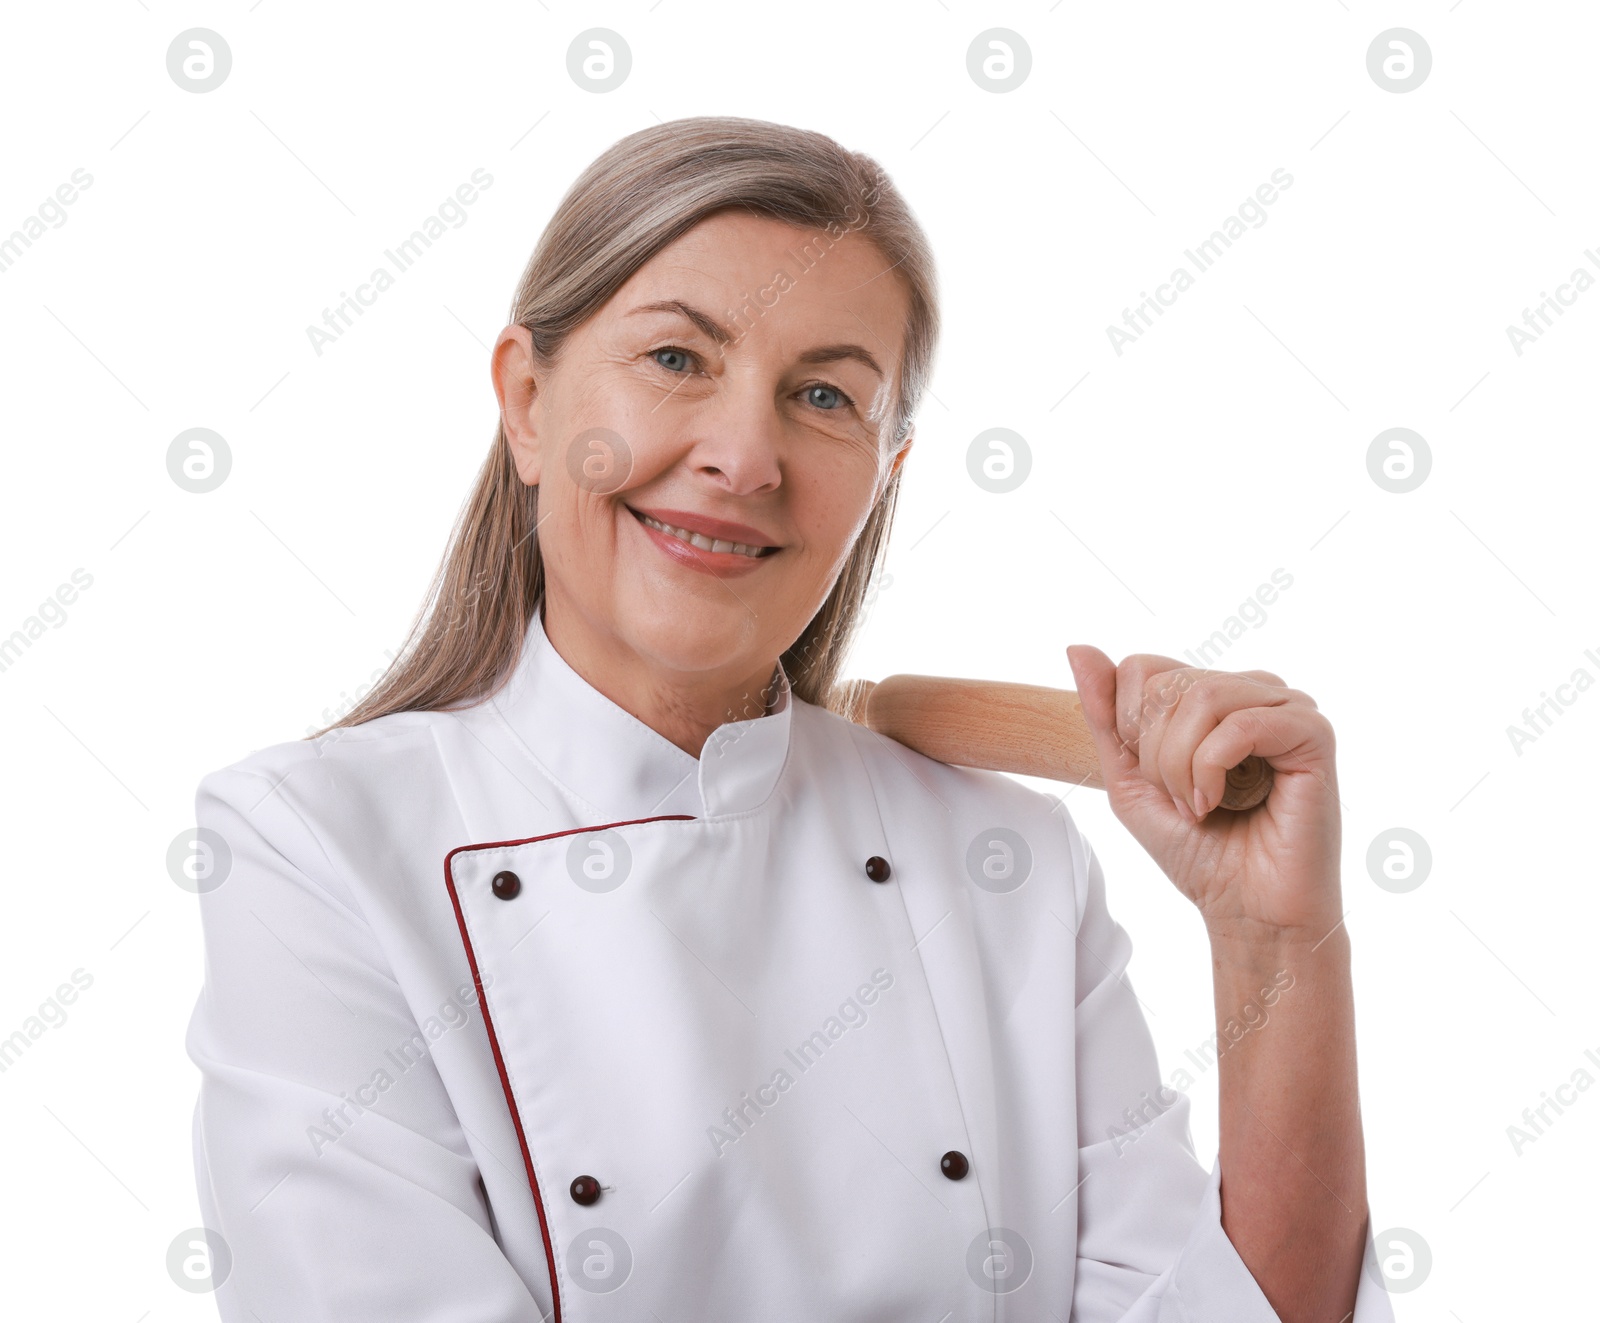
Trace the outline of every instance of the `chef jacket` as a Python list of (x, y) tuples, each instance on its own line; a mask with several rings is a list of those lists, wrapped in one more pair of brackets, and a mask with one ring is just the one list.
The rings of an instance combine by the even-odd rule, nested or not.
[[(1063, 804), (1001, 774), (941, 764), (795, 696), (780, 668), (770, 712), (717, 727), (695, 759), (590, 686), (552, 647), (536, 612), (507, 684), (464, 709), (402, 713), (263, 749), (201, 778), (196, 796), (206, 970), (185, 1045), (202, 1074), (192, 1136), (202, 1218), (215, 1237), (212, 1281), (224, 1323), (479, 1323), (803, 1320), (952, 1323), (1036, 1320), (1268, 1323), (1277, 1316), (1220, 1225), (1220, 1165), (1206, 1173), (1192, 1150), (1186, 1093), (1166, 1087), (1128, 972), (1130, 938), (1109, 914), (1100, 864)], [(1384, 1290), (1363, 1270), (1354, 1323), (1393, 1320)]]

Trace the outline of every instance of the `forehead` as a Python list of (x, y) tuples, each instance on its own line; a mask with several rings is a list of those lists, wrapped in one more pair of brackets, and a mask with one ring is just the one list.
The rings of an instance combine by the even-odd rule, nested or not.
[(629, 316), (638, 305), (676, 299), (695, 306), (736, 336), (801, 350), (814, 340), (854, 340), (865, 344), (886, 367), (899, 362), (909, 302), (903, 281), (871, 240), (839, 223), (831, 232), (826, 226), (800, 227), (738, 209), (707, 217), (656, 254), (625, 283), (607, 306), (609, 315), (646, 325), (674, 319), (668, 314)]

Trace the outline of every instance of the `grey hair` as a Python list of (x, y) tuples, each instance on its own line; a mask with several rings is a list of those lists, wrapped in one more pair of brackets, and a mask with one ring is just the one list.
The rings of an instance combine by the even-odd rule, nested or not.
[[(615, 141), (580, 174), (554, 210), (518, 282), (509, 319), (528, 329), (536, 357), (554, 364), (567, 337), (600, 309), (642, 265), (703, 219), (734, 206), (814, 231), (800, 250), (822, 253), (852, 230), (872, 241), (908, 294), (908, 315), (899, 370), (874, 401), (871, 414), (892, 457), (905, 446), (930, 377), (939, 329), (936, 275), (930, 245), (906, 202), (877, 162), (819, 133), (756, 119), (712, 116), (674, 119)], [(507, 680), (544, 593), (544, 571), (536, 535), (538, 491), (520, 481), (502, 423), (496, 434), (402, 651), (382, 678), (351, 712), (309, 738), (397, 711), (445, 709), (479, 702)], [(825, 601), (781, 659), (799, 698), (854, 716), (860, 690), (840, 683), (840, 672), (887, 547), (902, 471), (895, 467)]]

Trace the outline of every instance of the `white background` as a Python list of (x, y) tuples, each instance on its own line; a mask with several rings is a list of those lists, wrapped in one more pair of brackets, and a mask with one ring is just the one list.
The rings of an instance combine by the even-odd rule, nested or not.
[[(164, 1268), (169, 1242), (199, 1221), (189, 1146), (196, 1073), (182, 1044), (203, 971), (195, 898), (170, 880), (167, 850), (191, 826), (199, 776), (337, 716), (398, 648), (494, 431), (487, 356), (535, 238), (578, 171), (614, 140), (660, 119), (730, 113), (812, 127), (880, 160), (928, 230), (939, 265), (946, 331), (907, 471), (889, 571), (851, 670), (869, 678), (909, 670), (1072, 686), (1065, 645), (1183, 656), (1280, 567), (1294, 583), (1215, 665), (1273, 670), (1314, 696), (1337, 728), (1373, 1228), (1415, 1230), (1432, 1249), (1432, 1275), (1396, 1307), (1418, 1321), (1589, 1316), (1600, 1089), (1589, 1090), (1518, 1154), (1506, 1129), (1600, 1052), (1593, 974), (1596, 690), (1518, 754), (1506, 729), (1580, 667), (1600, 679), (1600, 625), (1593, 604), (1597, 291), (1582, 295), (1520, 356), (1505, 331), (1600, 248), (1593, 7), (1488, 3), (1149, 5), (904, 3), (782, 7), (741, 4), (195, 4), (123, 3), (8, 6), (0, 46), (0, 237), (19, 227), (80, 167), (94, 182), (0, 277), (5, 453), (0, 638), (19, 628), (80, 568), (93, 582), (0, 676), (7, 862), (0, 1037), (19, 1029), (77, 968), (94, 981), (0, 1076), (5, 1138), (7, 1313), (150, 1321), (215, 1317), (210, 1299), (178, 1290)], [(1132, 975), (1168, 1071), (1214, 1029), (1203, 924), (1090, 790), (1067, 801), (1105, 862), (1112, 910), (1134, 936)], [(318, 357), (305, 331), (481, 166), (494, 184), (350, 331)], [(1137, 343), (1116, 354), (1107, 330), (1281, 166), (1294, 183)], [(1034, 464), (1022, 488), (994, 496), (968, 478), (966, 447), (991, 426), (1022, 433)], [(967, 74), (967, 47), (988, 27), (1011, 28), (1032, 50), (1032, 73), (1015, 92), (990, 93)], [(168, 477), (168, 445), (191, 426), (220, 432), (234, 464), (219, 490), (195, 496)], [(594, 25), (624, 37), (634, 68), (620, 89), (597, 96), (568, 77), (567, 46)], [(1433, 468), (1417, 490), (1394, 495), (1368, 476), (1368, 444), (1396, 425), (1425, 436)], [(168, 45), (196, 25), (225, 38), (234, 67), (215, 92), (187, 93), (167, 74)], [(1395, 25), (1425, 37), (1434, 66), (1416, 91), (1386, 92), (1367, 73), (1368, 45)], [(1405, 895), (1374, 885), (1367, 846), (1398, 825), (1426, 838), (1433, 871)], [(1214, 1070), (1192, 1089), (1194, 1141), (1208, 1168), (1218, 1140)]]

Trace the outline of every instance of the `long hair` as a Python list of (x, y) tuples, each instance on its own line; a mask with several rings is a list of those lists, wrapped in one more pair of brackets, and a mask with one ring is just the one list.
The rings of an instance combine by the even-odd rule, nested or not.
[[(903, 361), (877, 426), (893, 457), (903, 448), (929, 377), (938, 334), (937, 285), (930, 245), (906, 203), (876, 162), (816, 132), (740, 117), (691, 117), (660, 124), (620, 139), (591, 163), (569, 189), (540, 237), (517, 286), (510, 321), (528, 328), (536, 357), (553, 364), (568, 335), (596, 312), (652, 256), (714, 212), (736, 207), (816, 231), (804, 248), (822, 253), (849, 230), (870, 239), (910, 293)], [(520, 479), (501, 422), (402, 650), (378, 682), (349, 713), (306, 738), (399, 712), (453, 709), (482, 701), (508, 680), (544, 592), (544, 574), (536, 530), (538, 491)], [(898, 467), (865, 522), (826, 600), (781, 659), (794, 693), (807, 702), (856, 718), (862, 688), (840, 683), (840, 672), (886, 550), (901, 478)]]

